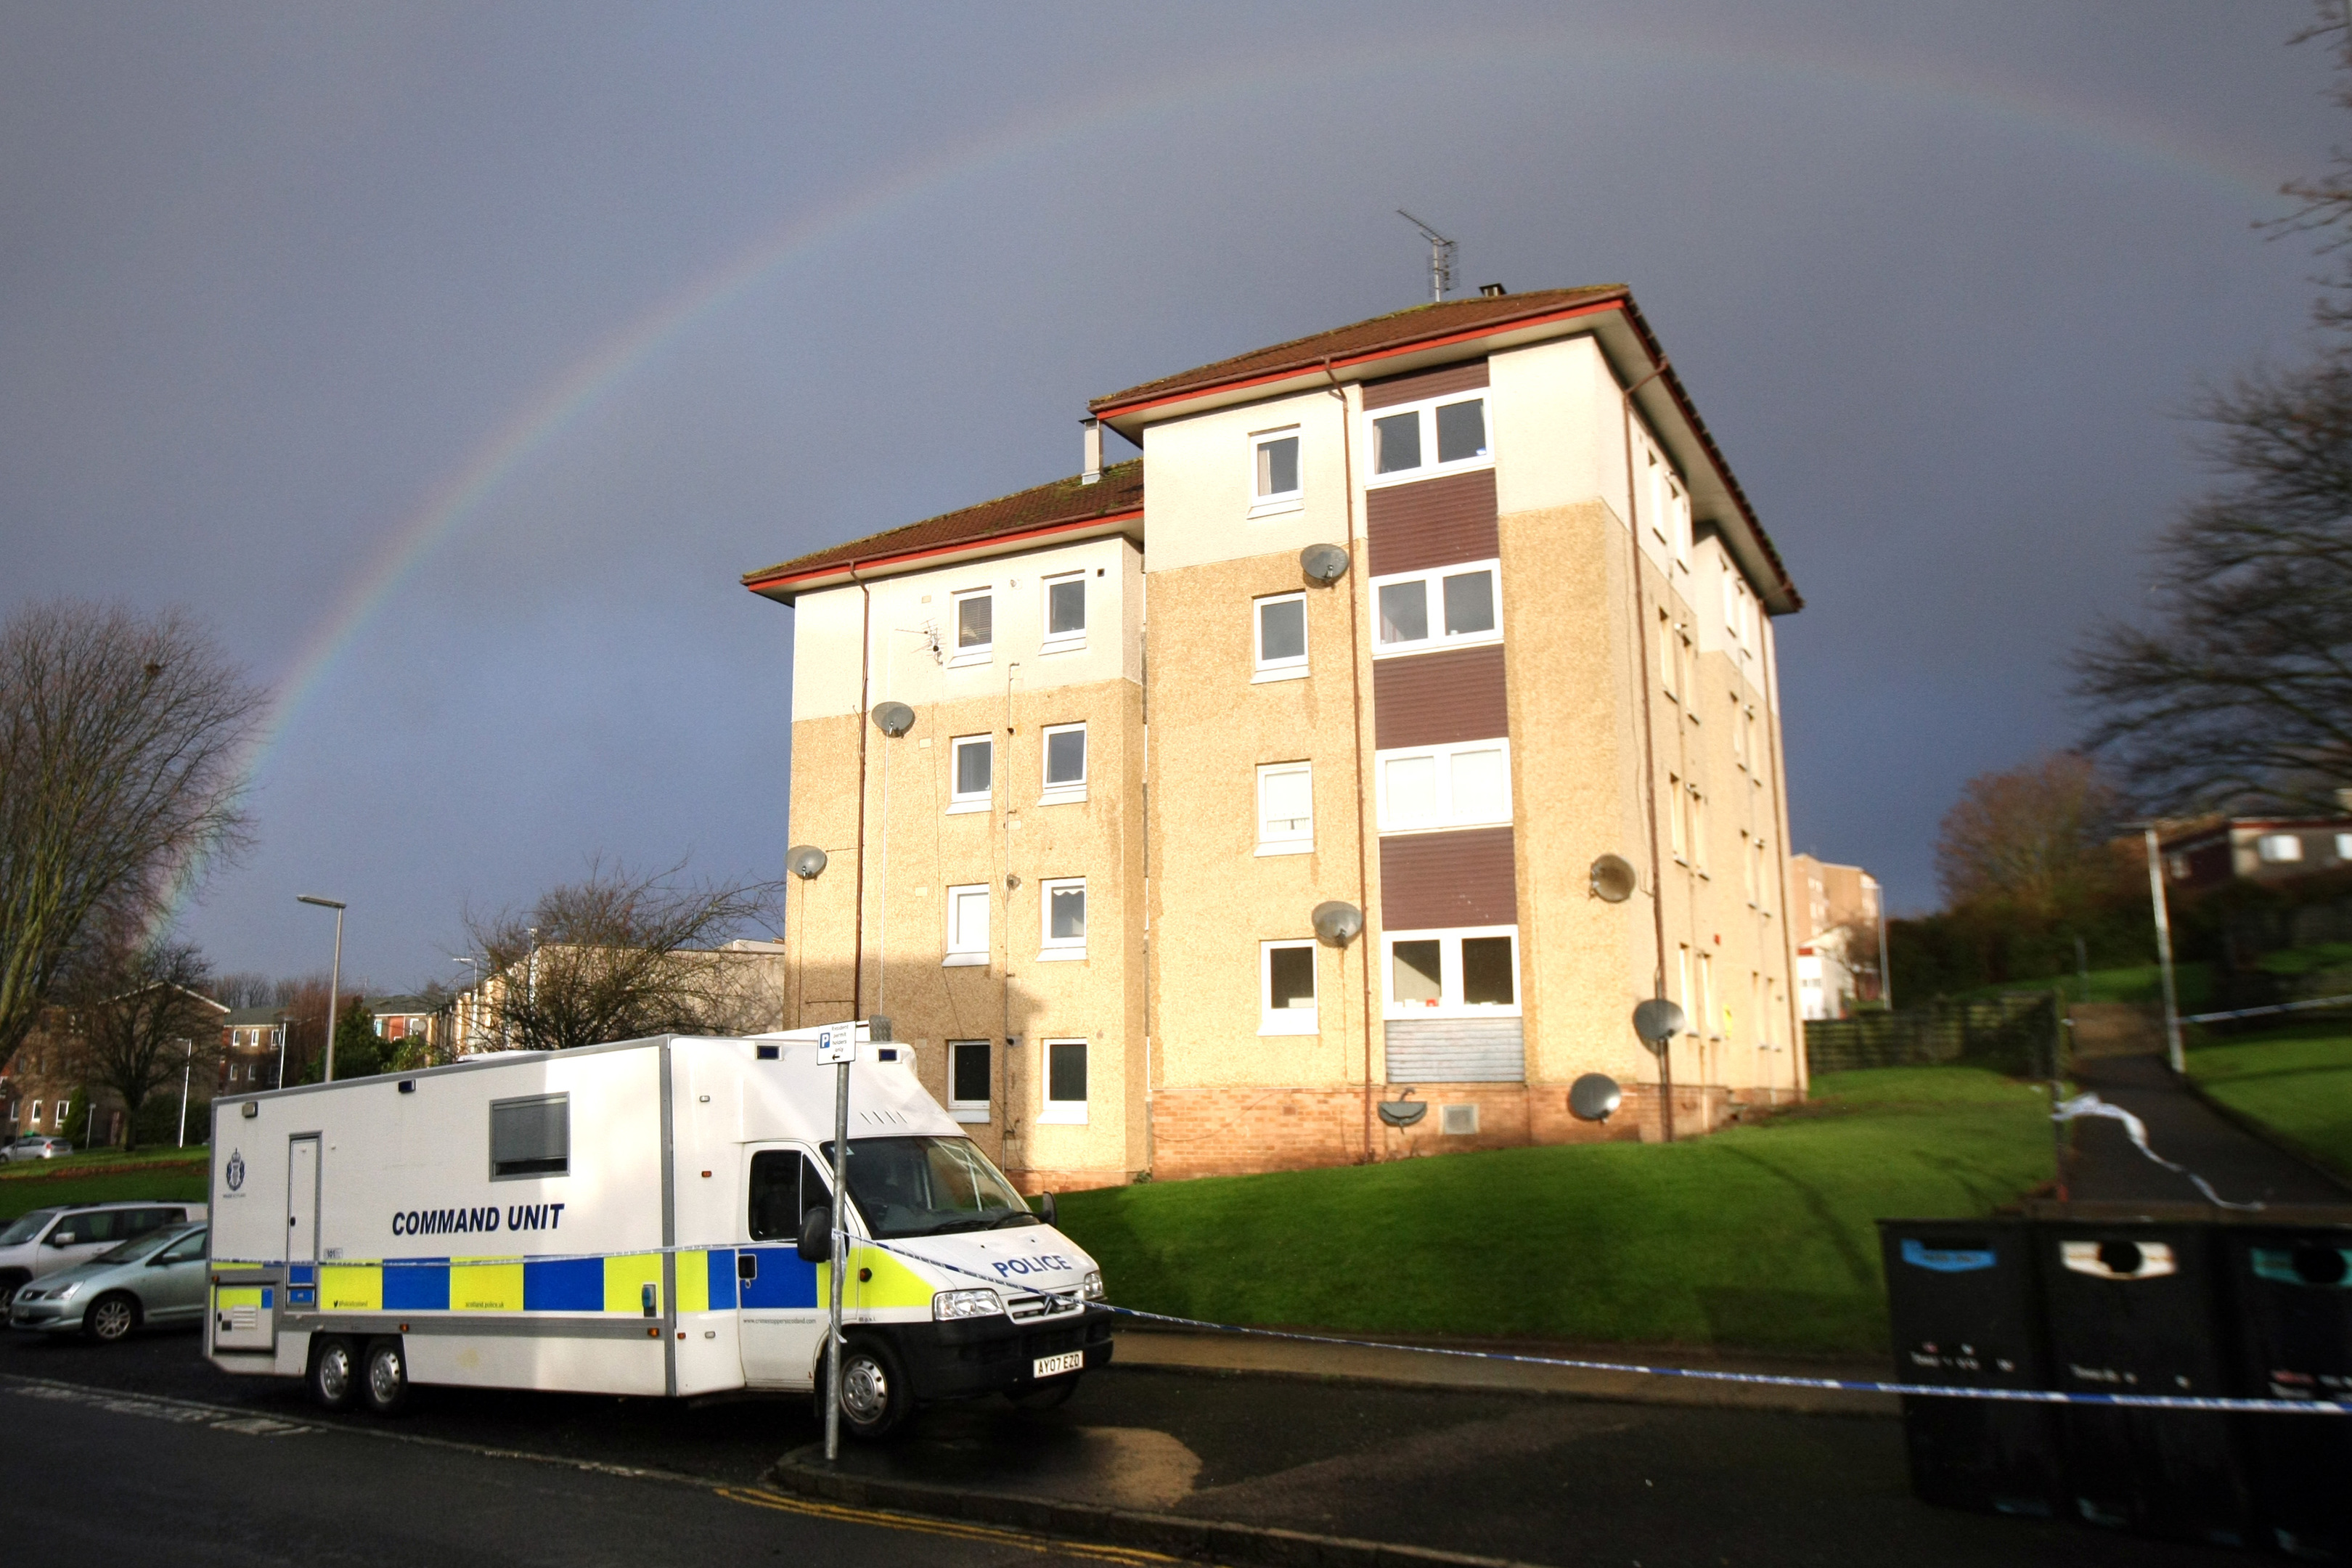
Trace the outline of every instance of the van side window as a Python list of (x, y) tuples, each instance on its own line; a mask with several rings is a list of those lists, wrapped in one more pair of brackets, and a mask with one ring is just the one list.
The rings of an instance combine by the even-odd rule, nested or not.
[(492, 1179), (568, 1174), (569, 1142), (568, 1093), (493, 1101), (490, 1107), (490, 1156)]
[(769, 1150), (753, 1153), (749, 1188), (749, 1228), (753, 1240), (796, 1241), (807, 1208), (826, 1203), (829, 1189), (824, 1176), (798, 1151)]

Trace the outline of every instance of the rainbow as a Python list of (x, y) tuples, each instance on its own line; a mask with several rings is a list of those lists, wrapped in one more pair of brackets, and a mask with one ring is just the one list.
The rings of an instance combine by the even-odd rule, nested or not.
[[(251, 785), (362, 629), (415, 570), (531, 457), (649, 362), (780, 270), (832, 241), (964, 179), (1066, 147), (1117, 144), (1116, 132), (1161, 114), (1213, 112), (1220, 100), (1296, 91), (1295, 67), (1286, 61), (1244, 70), (1228, 68), (1172, 79), (1145, 92), (1103, 92), (1046, 114), (1010, 120), (992, 132), (908, 164), (881, 181), (797, 216), (624, 324), (534, 393), (392, 529), (309, 633), (239, 764), (242, 781)], [(1316, 61), (1322, 82), (1345, 81), (1376, 104), (1380, 78), (1400, 78), (1399, 87), (1458, 68), (1546, 70), (1568, 88), (1580, 72), (1700, 72), (1748, 86), (1763, 79), (1819, 90), (1862, 91), (1915, 114), (1924, 106), (1961, 111), (2009, 128), (2049, 133), (2166, 177), (2187, 176), (2220, 193), (2272, 203), (2287, 171), (2256, 167), (2247, 153), (2197, 144), (2173, 124), (2038, 93), (1937, 75), (1916, 65), (1856, 55), (1842, 59), (1747, 47), (1710, 47), (1581, 30), (1540, 35), (1492, 33), (1435, 43), (1334, 52)], [(174, 920), (202, 875), (196, 867), (158, 920), (157, 930)]]

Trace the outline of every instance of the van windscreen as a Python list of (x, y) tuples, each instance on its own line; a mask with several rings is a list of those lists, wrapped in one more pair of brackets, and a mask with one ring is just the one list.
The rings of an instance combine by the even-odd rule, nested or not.
[[(848, 1144), (847, 1180), (850, 1194), (873, 1235), (881, 1240), (1040, 1223), (1019, 1194), (971, 1139), (925, 1136), (855, 1139)], [(830, 1163), (832, 1144), (823, 1145), (823, 1158)]]

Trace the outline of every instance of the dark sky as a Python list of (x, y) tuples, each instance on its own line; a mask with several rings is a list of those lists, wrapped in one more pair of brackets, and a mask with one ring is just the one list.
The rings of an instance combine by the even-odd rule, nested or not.
[(2074, 735), (2061, 660), (2087, 622), (2145, 599), (2144, 543), (2201, 481), (2182, 414), (2201, 383), (2301, 352), (2315, 258), (2251, 230), (2345, 133), (2323, 45), (2285, 46), (2311, 13), (2300, 3), (1332, 5), (41, 5), (0, 10), (0, 609), (60, 593), (196, 608), (278, 701), (253, 779), (259, 848), (215, 878), (183, 925), (223, 968), (322, 969), (331, 931), (298, 890), (349, 900), (346, 969), (389, 987), (459, 975), (460, 909), (520, 903), (595, 853), (772, 877), (786, 842), (790, 613), (740, 588), (744, 569), (1075, 470), (1087, 396), (1425, 298), (1425, 249), (1392, 209), (1404, 205), (1458, 237), (1465, 285), (1631, 282), (1809, 601), (1780, 627), (1796, 846), (1881, 871), (1899, 909), (1933, 904), (1932, 840), (1959, 783)]

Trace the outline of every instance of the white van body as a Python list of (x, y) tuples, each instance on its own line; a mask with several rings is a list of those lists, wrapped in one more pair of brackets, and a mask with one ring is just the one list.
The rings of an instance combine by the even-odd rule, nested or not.
[[(408, 1382), (684, 1398), (740, 1388), (812, 1390), (820, 1379), (830, 1266), (802, 1261), (795, 1242), (804, 1204), (825, 1201), (837, 1068), (817, 1064), (817, 1029), (737, 1039), (665, 1037), (563, 1051), (497, 1053), (428, 1070), (215, 1100), (211, 1188), (213, 1279), (205, 1352), (226, 1371), (309, 1376), (320, 1344), (341, 1343), (359, 1360), (396, 1338)], [(888, 1345), (917, 1400), (1030, 1391), (1109, 1359), (1108, 1317), (1094, 1260), (1024, 1207), (995, 1227), (917, 1237), (891, 1231), (892, 1208), (853, 1178), (845, 1332)], [(853, 1171), (899, 1170), (908, 1157), (991, 1165), (916, 1079), (909, 1048), (868, 1041), (861, 1025), (850, 1076)], [(797, 1205), (789, 1189), (794, 1170), (809, 1190)]]

